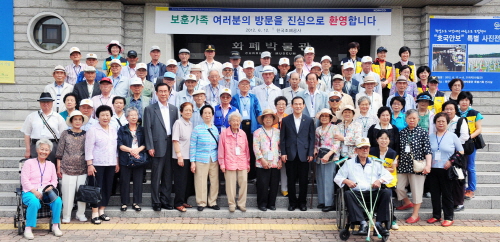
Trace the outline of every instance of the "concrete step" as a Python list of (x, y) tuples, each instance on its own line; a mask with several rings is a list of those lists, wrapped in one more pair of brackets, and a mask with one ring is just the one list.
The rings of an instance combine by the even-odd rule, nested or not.
[(24, 139), (22, 138), (2, 138), (4, 137), (0, 138), (0, 147), (24, 147)]
[(25, 150), (24, 146), (22, 147), (0, 147), (0, 157), (24, 157)]
[(484, 147), (482, 151), (491, 152), (499, 152), (500, 150), (500, 143), (488, 143), (490, 142), (486, 143), (486, 147), (485, 148)]
[(500, 152), (492, 152), (484, 151), (484, 149), (482, 150), (478, 150), (476, 153), (476, 161), (499, 161), (500, 156)]
[(0, 178), (3, 180), (14, 180), (19, 179), (20, 175), (19, 170), (19, 168), (0, 168)]
[(19, 157), (0, 157), (0, 168), (18, 168), (20, 167), (20, 163), (18, 162), (23, 158)]
[(477, 183), (480, 184), (500, 184), (500, 172), (476, 172), (477, 179)]
[[(18, 129), (3, 129), (1, 130), (0, 131), (0, 137), (5, 138), (24, 138), (24, 134)], [(22, 127), (22, 122), (21, 125)]]
[(475, 166), (476, 164), (476, 171), (479, 172), (500, 172), (500, 161), (476, 161)]
[(500, 184), (477, 184), (476, 187), (475, 195), (478, 196), (496, 196), (500, 195)]

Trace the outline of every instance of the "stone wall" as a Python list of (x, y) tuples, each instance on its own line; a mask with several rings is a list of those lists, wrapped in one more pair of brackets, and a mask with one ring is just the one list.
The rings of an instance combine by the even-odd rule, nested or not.
[(139, 57), (139, 62), (145, 62), (150, 59), (149, 55), (143, 56), (142, 53), (143, 42), (144, 16), (144, 5), (124, 5), (124, 44), (127, 52), (129, 50), (134, 50), (138, 53)]

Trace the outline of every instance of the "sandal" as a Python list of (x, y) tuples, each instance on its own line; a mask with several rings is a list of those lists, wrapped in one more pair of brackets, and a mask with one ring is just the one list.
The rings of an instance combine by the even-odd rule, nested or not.
[(94, 217), (96, 218), (92, 218), (91, 221), (92, 224), (99, 225), (101, 224), (101, 219), (100, 221), (99, 217)]
[(186, 203), (183, 203), (182, 206), (184, 206), (186, 208), (192, 208), (193, 206)]
[(180, 206), (175, 208), (177, 209), (177, 210), (181, 212), (186, 212), (187, 210), (184, 206)]
[(110, 218), (105, 214), (103, 214), (99, 216), (99, 219), (105, 221), (110, 221)]
[(121, 208), (119, 209), (122, 211), (127, 211), (127, 207), (128, 208), (126, 204), (122, 204)]
[(141, 211), (141, 207), (137, 204), (133, 204), (132, 206), (134, 210), (135, 208), (135, 211)]

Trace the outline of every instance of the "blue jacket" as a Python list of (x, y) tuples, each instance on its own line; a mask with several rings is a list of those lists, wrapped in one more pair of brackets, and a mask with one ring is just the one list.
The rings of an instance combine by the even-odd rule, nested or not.
[[(250, 112), (249, 114), (251, 122), (251, 131), (252, 133), (260, 127), (261, 126), (258, 122), (256, 118), (262, 114), (262, 111), (258, 100), (254, 94), (249, 93), (250, 101)], [(241, 114), (243, 111), (242, 106), (239, 100), (240, 100), (240, 95), (239, 93), (235, 95), (232, 98), (230, 105), (236, 107), (240, 112)]]
[[(123, 145), (129, 147), (131, 147), (133, 138), (129, 128), (129, 124), (127, 124), (119, 128), (117, 135), (117, 143), (119, 155), (119, 159), (120, 165), (127, 165), (128, 163), (129, 157), (129, 153), (120, 150), (120, 146)], [(138, 142), (138, 147), (145, 146), (145, 143), (144, 128), (138, 124), (136, 134)], [(142, 152), (146, 152), (146, 148), (145, 150)], [(147, 152), (146, 155), (148, 155)]]
[(221, 105), (216, 105), (218, 106), (215, 106), (214, 124), (217, 128), (220, 135), (222, 126), (226, 127), (227, 129), (229, 126), (229, 115), (233, 112), (238, 111), (238, 109), (234, 106), (230, 105), (230, 108), (226, 116), (224, 116), (222, 110)]

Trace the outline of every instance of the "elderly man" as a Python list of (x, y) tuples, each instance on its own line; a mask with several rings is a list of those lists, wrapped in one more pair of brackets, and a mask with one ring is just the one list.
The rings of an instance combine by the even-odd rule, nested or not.
[(369, 56), (364, 56), (361, 61), (362, 63), (361, 65), (362, 69), (361, 73), (355, 74), (353, 77), (361, 82), (358, 85), (358, 91), (362, 93), (365, 89), (361, 86), (362, 82), (366, 76), (372, 76), (374, 77), (377, 84), (374, 91), (382, 96), (382, 88), (385, 88), (385, 85), (381, 86), (380, 77), (378, 74), (372, 71), (372, 65), (373, 61), (371, 57)]
[[(148, 68), (150, 68), (144, 63), (138, 63), (137, 66), (136, 71), (137, 77), (141, 79), (144, 85), (144, 87), (142, 95), (152, 98), (154, 91), (154, 85), (152, 82), (148, 81), (146, 81), (147, 79)], [(129, 93), (129, 95), (130, 97), (131, 93)]]
[(64, 67), (59, 65), (54, 68), (53, 75), (54, 83), (49, 84), (44, 88), (44, 92), (48, 92), (53, 97), (55, 97), (55, 105), (53, 105), (53, 111), (58, 113), (62, 112), (66, 110), (65, 104), (63, 103), (63, 99), (66, 94), (73, 92), (73, 85), (67, 83), (65, 80), (67, 76)]
[(188, 102), (192, 103), (193, 105), (195, 104), (193, 94), (195, 90), (194, 88), (196, 87), (197, 83), (196, 76), (192, 74), (190, 74), (185, 77), (185, 81), (186, 89), (182, 90), (183, 91), (178, 92), (176, 104), (179, 109), (180, 107), (183, 103)]
[(217, 127), (219, 134), (225, 129), (229, 127), (229, 118), (228, 120), (229, 115), (233, 112), (239, 112), (239, 110), (235, 107), (230, 104), (231, 102), (232, 94), (230, 89), (226, 88), (222, 88), (220, 92), (220, 97), (221, 103), (214, 108), (214, 125)]
[(392, 108), (390, 104), (391, 101), (394, 97), (399, 96), (405, 99), (405, 106), (400, 112), (404, 113), (408, 110), (412, 109), (416, 109), (416, 105), (415, 100), (412, 96), (406, 93), (406, 90), (408, 86), (408, 82), (405, 76), (401, 75), (396, 81), (396, 90), (398, 91), (388, 97), (386, 104), (387, 107), (391, 107), (391, 111), (393, 109)]
[(208, 44), (210, 45), (206, 45), (206, 48), (204, 54), (206, 58), (205, 60), (199, 63), (202, 69), (202, 78), (206, 80), (208, 79), (209, 73), (212, 70), (217, 70), (219, 73), (219, 75), (222, 75), (222, 63), (219, 62), (214, 59), (215, 57), (215, 49), (214, 45)]
[[(384, 184), (388, 184), (392, 181), (393, 177), (388, 170), (383, 167), (382, 161), (368, 158), (370, 149), (370, 143), (368, 138), (364, 137), (357, 140), (355, 151), (358, 155), (346, 161), (340, 169), (334, 179), (335, 183), (341, 187), (347, 186), (350, 188), (345, 193), (346, 204), (348, 209), (349, 221), (362, 223), (357, 235), (367, 235), (369, 226), (365, 220), (364, 211), (363, 207), (370, 209), (370, 205), (376, 198), (378, 205), (376, 223), (376, 228), (381, 235), (388, 235), (388, 230), (382, 226), (382, 222), (389, 222), (393, 219), (390, 216), (390, 209), (389, 207), (392, 193), (390, 189), (379, 189)], [(366, 204), (359, 204), (365, 201), (370, 201)], [(369, 211), (372, 213), (375, 211)]]
[(184, 48), (183, 48), (179, 50), (178, 55), (180, 62), (177, 63), (178, 69), (176, 73), (176, 76), (179, 78), (183, 78), (189, 74), (190, 74), (190, 70), (192, 63), (189, 62), (190, 55), (190, 51), (188, 49)]
[[(348, 94), (344, 92), (343, 93), (344, 83), (344, 78), (342, 75), (338, 74), (337, 74), (333, 76), (332, 84), (333, 90), (334, 91), (336, 91), (342, 94), (342, 98), (341, 96), (342, 101), (341, 104), (340, 109), (343, 109), (346, 105), (350, 105), (354, 107), (354, 102), (352, 97)], [(345, 63), (349, 63), (351, 62), (347, 62)]]
[(347, 95), (350, 99), (350, 96), (346, 94), (342, 94), (342, 93), (337, 91), (333, 91), (329, 93), (329, 98), (328, 102), (330, 111), (331, 111), (334, 116), (332, 120), (330, 121), (335, 124), (336, 124), (340, 123), (343, 118), (342, 115), (342, 110), (344, 106), (342, 101), (343, 97)]
[(69, 65), (68, 65), (64, 68), (65, 70), (66, 75), (65, 82), (72, 85), (75, 85), (79, 74), (87, 65), (88, 64), (83, 64), (80, 62), (81, 58), (81, 53), (79, 48), (77, 47), (72, 47), (69, 52), (70, 52), (70, 59), (71, 59), (73, 63)]
[(195, 90), (192, 95), (195, 102), (193, 109), (193, 114), (191, 118), (191, 121), (194, 128), (198, 125), (203, 123), (203, 120), (200, 113), (200, 109), (204, 106), (207, 105), (211, 105), (206, 102), (206, 95), (204, 90)]
[(150, 98), (144, 95), (143, 94), (144, 83), (141, 79), (136, 77), (137, 78), (132, 78), (130, 81), (130, 89), (132, 93), (132, 95), (126, 98), (126, 108), (133, 107), (137, 108), (138, 111), (139, 109), (139, 120), (143, 120), (142, 119), (144, 112), (145, 107), (149, 105), (151, 101)]
[(130, 50), (127, 54), (127, 58), (126, 58), (129, 64), (129, 65), (126, 66), (122, 68), (121, 72), (121, 76), (125, 78), (126, 79), (130, 79), (136, 77), (137, 77), (135, 69), (139, 59), (136, 51), (134, 50)]
[[(104, 72), (100, 71), (97, 70), (98, 59), (97, 55), (93, 53), (90, 53), (86, 55), (86, 65), (94, 67), (95, 70), (96, 68), (96, 75), (94, 79), (97, 81), (99, 81), (104, 77), (107, 75)], [(87, 68), (83, 68), (81, 72), (79, 73), (77, 78), (76, 83), (78, 83), (82, 82), (86, 80), (84, 74), (84, 70)]]
[(110, 70), (111, 74), (108, 78), (112, 80), (113, 84), (112, 89), (112, 94), (118, 96), (126, 97), (128, 94), (127, 90), (128, 92), (129, 81), (127, 78), (123, 77), (121, 73), (122, 71), (122, 65), (120, 60), (118, 59), (114, 59), (110, 61)]
[[(189, 74), (192, 74), (196, 76), (197, 80), (197, 85), (195, 88), (195, 90), (199, 90), (210, 84), (210, 81), (207, 79), (203, 79), (201, 65), (197, 64), (192, 64), (190, 69)], [(185, 86), (185, 84), (183, 87), (184, 90)]]
[(151, 62), (147, 64), (147, 71), (146, 80), (153, 82), (159, 77), (164, 76), (162, 75), (166, 72), (166, 68), (165, 64), (161, 63), (159, 60), (161, 55), (161, 51), (159, 47), (160, 46), (152, 46), (150, 50), (150, 52)]
[(82, 126), (82, 130), (88, 131), (92, 126), (98, 123), (98, 120), (93, 118), (92, 116), (94, 112), (93, 105), (93, 103), (91, 99), (83, 99), (79, 104), (79, 111), (81, 111), (81, 113), (89, 118), (89, 120), (86, 124)]
[(304, 48), (304, 54), (305, 60), (304, 67), (307, 71), (311, 72), (314, 61), (315, 54), (315, 50), (314, 47), (309, 47), (311, 46)]
[[(177, 74), (174, 80), (175, 82), (171, 87), (177, 92), (181, 92), (179, 91), (183, 90), (184, 81), (184, 77), (178, 77)], [(175, 59), (168, 59), (166, 65), (167, 72), (171, 72), (175, 74), (178, 72), (178, 68), (177, 63)], [(164, 76), (160, 77), (158, 77), (154, 83), (158, 83), (163, 81), (161, 80)]]
[(296, 95), (304, 98), (305, 106), (303, 113), (304, 114), (314, 119), (315, 119), (317, 112), (324, 108), (328, 107), (327, 99), (328, 100), (327, 94), (323, 92), (318, 89), (318, 77), (315, 73), (310, 73), (306, 75), (307, 85), (307, 89), (302, 91)]
[(55, 154), (57, 150), (58, 140), (62, 131), (66, 130), (68, 126), (62, 116), (55, 112), (54, 112), (52, 107), (54, 100), (48, 92), (42, 92), (38, 100), (41, 110), (32, 113), (27, 116), (20, 131), (24, 133), (24, 141), (26, 150), (24, 156), (26, 158), (33, 158), (37, 157), (37, 154), (35, 146), (37, 141), (43, 138), (48, 139), (52, 142), (54, 146), (47, 159), (51, 161), (55, 164), (56, 163)]
[(73, 92), (75, 93), (76, 97), (76, 103), (80, 103), (81, 100), (85, 99), (89, 99), (97, 95), (101, 94), (101, 91), (99, 86), (99, 82), (95, 82), (96, 74), (96, 69), (92, 66), (87, 66), (84, 70), (85, 81), (75, 84)]
[(301, 55), (296, 55), (294, 58), (294, 64), (295, 70), (292, 71), (287, 74), (290, 75), (293, 73), (298, 73), (300, 78), (301, 82), (299, 85), (303, 88), (306, 88), (305, 83), (305, 77), (309, 72), (308, 70), (304, 69), (304, 57)]
[(232, 78), (236, 83), (243, 78), (245, 78), (245, 72), (244, 74), (243, 69), (240, 65), (241, 59), (241, 57), (238, 51), (231, 51), (231, 54), (229, 58), (232, 65), (233, 71), (233, 76)]
[(352, 62), (348, 61), (343, 64), (342, 71), (342, 73), (344, 77), (344, 87), (342, 88), (342, 92), (349, 94), (351, 96), (352, 100), (355, 100), (355, 96), (360, 91), (358, 90), (359, 82), (356, 78), (353, 77), (354, 73), (354, 65)]
[(285, 111), (285, 113), (290, 114), (292, 113), (292, 109), (291, 104), (292, 99), (297, 96), (298, 93), (304, 90), (304, 89), (299, 86), (300, 82), (299, 74), (297, 73), (293, 73), (289, 76), (289, 80), (290, 86), (284, 89), (283, 90), (283, 94), (288, 101), (288, 105)]
[(235, 81), (233, 78), (233, 71), (232, 64), (227, 62), (223, 64), (223, 68), (222, 72), (223, 74), (222, 78), (219, 82), (219, 84), (221, 87), (230, 89), (232, 93), (237, 93), (238, 89), (238, 81)]
[[(328, 89), (327, 85), (321, 78), (320, 80), (321, 72), (321, 64), (317, 62), (313, 62), (311, 67), (310, 72), (311, 73), (315, 74), (318, 78), (318, 85), (317, 87), (319, 91), (326, 92)], [(306, 78), (306, 83), (303, 88), (307, 88), (307, 80)]]
[(275, 85), (281, 89), (282, 89), (286, 88), (290, 86), (290, 83), (288, 81), (289, 78), (287, 74), (290, 69), (290, 62), (288, 58), (282, 57), (284, 58), (280, 58), (279, 63), (278, 70), (279, 68), (279, 74), (275, 76), (274, 80), (273, 81), (274, 85)]
[[(98, 109), (98, 107), (102, 105), (106, 105), (111, 107), (113, 111), (114, 114), (115, 112), (112, 103), (113, 98), (116, 96), (111, 93), (113, 86), (113, 81), (108, 77), (104, 77), (99, 83), (99, 87), (101, 91), (101, 94), (93, 97), (91, 99), (94, 105), (94, 111)], [(95, 111), (93, 116), (94, 118), (95, 116)]]
[[(174, 73), (170, 72), (166, 72), (164, 75), (163, 81), (158, 83), (156, 83), (156, 86), (160, 84), (160, 83), (164, 83), (168, 85), (170, 88), (169, 94), (168, 103), (173, 105), (177, 107), (177, 99), (178, 91), (177, 93), (174, 89), (173, 91), (173, 87), (175, 83), (175, 79), (176, 77)], [(156, 94), (156, 92), (154, 92), (151, 100), (151, 104), (157, 103), (158, 101), (158, 97)]]
[(321, 70), (320, 79), (321, 80), (325, 83), (327, 87), (327, 91), (331, 91), (333, 90), (332, 85), (332, 79), (334, 75), (334, 74), (330, 72), (330, 69), (332, 65), (332, 60), (330, 56), (326, 55), (322, 57), (320, 62), (321, 66)]
[(264, 79), (264, 84), (256, 87), (252, 90), (255, 95), (259, 101), (261, 106), (261, 110), (272, 109), (276, 113), (276, 108), (274, 104), (275, 98), (283, 95), (282, 90), (273, 84), (274, 77), (275, 75), (271, 66), (267, 66), (263, 68), (262, 75)]
[(262, 64), (256, 67), (255, 66), (254, 75), (257, 77), (261, 79), (263, 79), (263, 73), (264, 67), (269, 66), (273, 71), (274, 76), (276, 76), (278, 72), (277, 73), (277, 69), (271, 66), (271, 54), (269, 51), (265, 51), (261, 53), (260, 62)]
[(214, 107), (220, 104), (220, 94), (219, 96), (220, 91), (223, 87), (219, 84), (220, 75), (218, 71), (216, 70), (211, 70), (208, 77), (210, 82), (211, 83), (203, 88), (203, 89), (207, 95), (206, 100), (212, 107)]
[(250, 80), (250, 88), (252, 89), (257, 86), (261, 85), (264, 83), (262, 79), (257, 77), (254, 75), (255, 71), (254, 67), (254, 63), (255, 62), (248, 60), (244, 62), (243, 67), (243, 71), (247, 79)]

